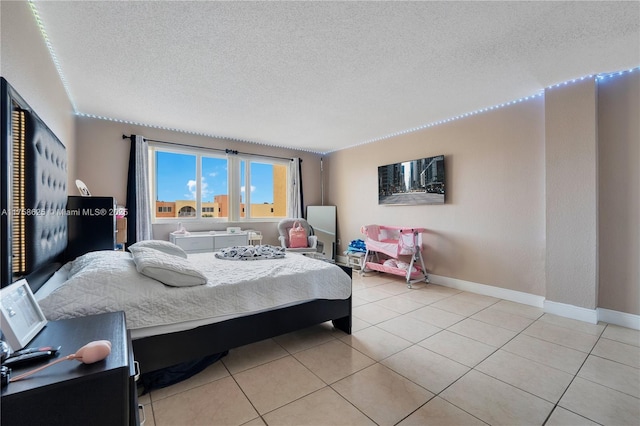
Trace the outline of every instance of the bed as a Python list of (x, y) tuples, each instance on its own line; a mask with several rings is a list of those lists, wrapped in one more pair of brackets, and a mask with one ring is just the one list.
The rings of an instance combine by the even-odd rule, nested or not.
[[(64, 146), (7, 82), (2, 78), (2, 163), (6, 165), (0, 201), (4, 210), (22, 214), (2, 215), (2, 287), (26, 276), (35, 294), (46, 308), (50, 320), (68, 315), (84, 315), (114, 308), (101, 307), (96, 311), (80, 308), (74, 313), (60, 313), (55, 305), (58, 296), (64, 294), (65, 268), (71, 268), (73, 259), (66, 259), (67, 223), (64, 213), (67, 195), (66, 153)], [(299, 263), (309, 266), (312, 261), (325, 275), (329, 270), (335, 277), (337, 271), (345, 277), (341, 297), (311, 293), (304, 297), (237, 313), (180, 321), (180, 326), (172, 328), (170, 323), (162, 325), (166, 328), (147, 329), (140, 333), (137, 326), (131, 329), (134, 355), (143, 373), (159, 369), (328, 321), (332, 321), (335, 327), (347, 333), (351, 333), (351, 269), (310, 258), (290, 258), (292, 254), (284, 260), (263, 260), (252, 262), (238, 262), (223, 260), (229, 268), (238, 269), (240, 263), (255, 267), (258, 262), (272, 262), (270, 267), (285, 269), (290, 260), (300, 267)], [(308, 272), (295, 271), (290, 273), (294, 284), (307, 285), (309, 278)], [(123, 308), (128, 322), (136, 317), (136, 306)], [(190, 289), (172, 287), (174, 291), (188, 293)], [(264, 287), (267, 282), (258, 276), (256, 282)], [(317, 276), (312, 279), (315, 288), (319, 287)], [(158, 287), (166, 284), (155, 282)], [(193, 260), (197, 263), (208, 260)]]
[[(139, 246), (173, 245), (163, 241), (144, 241), (131, 246), (132, 253), (119, 251), (99, 251), (88, 253), (66, 264), (35, 294), (46, 318), (56, 320), (114, 311), (126, 312), (127, 326), (133, 340), (134, 353), (143, 373), (172, 365), (182, 361), (215, 353), (333, 319), (336, 328), (350, 333), (351, 281), (348, 272), (331, 263), (289, 252), (283, 258), (248, 261), (236, 261), (217, 258), (213, 252), (177, 256)], [(141, 262), (152, 261), (156, 269), (145, 275), (146, 269), (139, 272)]]

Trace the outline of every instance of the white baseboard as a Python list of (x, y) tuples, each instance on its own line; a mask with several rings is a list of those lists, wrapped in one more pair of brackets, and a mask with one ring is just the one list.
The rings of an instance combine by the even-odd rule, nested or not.
[(637, 330), (640, 330), (640, 315), (636, 315), (602, 308), (597, 308), (598, 315), (598, 319), (601, 321), (620, 326)]
[(543, 308), (544, 312), (564, 317), (596, 324), (601, 321), (640, 331), (640, 315), (630, 314), (601, 308), (593, 309), (584, 308), (562, 303), (545, 300), (545, 297), (517, 291), (437, 275), (429, 274), (429, 279), (431, 283), (461, 290), (494, 297), (522, 304)]
[(494, 297), (514, 302), (542, 308), (545, 300), (544, 296), (538, 296), (518, 291), (461, 280), (432, 274), (429, 274), (429, 281), (434, 284), (442, 285), (448, 287)]
[[(461, 290), (494, 297), (531, 306), (543, 308), (544, 312), (568, 318), (595, 324), (601, 321), (633, 329), (640, 330), (640, 316), (601, 308), (592, 309), (546, 300), (545, 297), (508, 289), (432, 274), (428, 274), (430, 283)], [(347, 263), (347, 257), (337, 256), (337, 262)]]
[(598, 312), (594, 309), (590, 309), (562, 303), (545, 300), (544, 305), (544, 312), (564, 317), (583, 321), (594, 324), (598, 324)]

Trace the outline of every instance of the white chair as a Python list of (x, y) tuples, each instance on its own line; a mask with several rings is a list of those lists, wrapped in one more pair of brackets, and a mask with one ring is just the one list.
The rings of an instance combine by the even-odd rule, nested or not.
[[(317, 236), (313, 235), (313, 229), (305, 219), (297, 218), (288, 218), (280, 221), (278, 225), (279, 239), (281, 245), (287, 252), (310, 253), (322, 252), (322, 248), (323, 244), (318, 241)], [(289, 247), (289, 230), (293, 227), (295, 222), (299, 222), (301, 226), (305, 229), (307, 235), (308, 247), (300, 248), (293, 248)]]

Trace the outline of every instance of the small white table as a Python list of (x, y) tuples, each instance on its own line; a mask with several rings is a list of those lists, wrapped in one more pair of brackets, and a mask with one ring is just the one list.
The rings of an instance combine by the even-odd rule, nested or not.
[(262, 242), (262, 235), (261, 231), (251, 230), (247, 230), (244, 232), (247, 232), (248, 236), (248, 240), (249, 244), (254, 245), (260, 245)]

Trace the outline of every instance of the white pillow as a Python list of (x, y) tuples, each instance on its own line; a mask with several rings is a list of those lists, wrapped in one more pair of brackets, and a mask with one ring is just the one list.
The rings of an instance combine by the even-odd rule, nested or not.
[(118, 262), (120, 260), (129, 259), (129, 262), (132, 257), (131, 253), (118, 250), (102, 250), (100, 251), (89, 252), (78, 257), (70, 263), (68, 278), (71, 278), (88, 266), (101, 265), (108, 269), (112, 261)]
[(143, 247), (136, 247), (133, 252), (133, 261), (135, 262), (137, 271), (142, 274), (159, 281), (167, 285), (177, 287), (183, 287), (201, 285), (207, 283), (207, 278), (187, 260), (155, 249)]
[(149, 248), (163, 252), (172, 255), (181, 257), (186, 259), (187, 255), (185, 251), (180, 247), (170, 242), (162, 240), (144, 240), (131, 245), (128, 250), (133, 253), (135, 249), (143, 247), (145, 248)]

